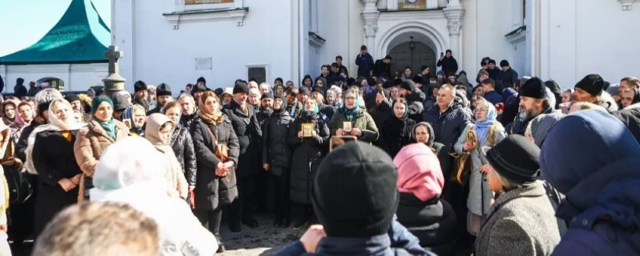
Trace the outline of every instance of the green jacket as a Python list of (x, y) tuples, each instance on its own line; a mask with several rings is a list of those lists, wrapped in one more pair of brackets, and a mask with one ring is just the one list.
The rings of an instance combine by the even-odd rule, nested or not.
[[(352, 128), (356, 128), (361, 130), (362, 134), (358, 137), (358, 141), (359, 140), (372, 143), (377, 141), (379, 134), (378, 129), (372, 117), (362, 109), (355, 115), (352, 121)], [(344, 108), (340, 108), (333, 116), (329, 124), (331, 136), (335, 135), (337, 130), (343, 127), (343, 123), (348, 120), (343, 112), (344, 112)]]

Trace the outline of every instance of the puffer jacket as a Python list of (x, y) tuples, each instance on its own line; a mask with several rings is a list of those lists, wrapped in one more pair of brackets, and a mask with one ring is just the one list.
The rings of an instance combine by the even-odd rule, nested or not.
[[(377, 127), (372, 117), (365, 110), (361, 108), (355, 115), (351, 121), (353, 128), (361, 129), (362, 133), (358, 138), (358, 140), (371, 143), (376, 141), (379, 136), (379, 132)], [(336, 112), (330, 122), (329, 126), (331, 135), (335, 135), (337, 130), (342, 128), (344, 122), (348, 121), (348, 120), (344, 113), (345, 111), (345, 106)]]
[(266, 163), (269, 164), (269, 172), (277, 176), (281, 176), (283, 172), (289, 169), (291, 164), (291, 150), (288, 144), (288, 139), (290, 126), (293, 122), (293, 118), (286, 111), (278, 110), (272, 114), (270, 118), (265, 121), (263, 125), (262, 163)]
[[(290, 126), (288, 140), (290, 146), (292, 151), (291, 172), (291, 180), (290, 193), (292, 202), (299, 204), (303, 204), (307, 205), (311, 204), (311, 195), (313, 180), (315, 176), (316, 172), (324, 154), (328, 151), (329, 137), (329, 128), (322, 120), (319, 114), (308, 114), (304, 113), (300, 118), (296, 118)], [(298, 132), (302, 130), (302, 123), (312, 123), (317, 134), (314, 138), (298, 138)]]
[(187, 128), (181, 125), (177, 125), (172, 134), (171, 141), (171, 146), (187, 180), (190, 187), (194, 187), (196, 182), (195, 177), (196, 177), (195, 173), (197, 169), (197, 161), (195, 153), (194, 145), (192, 137)]

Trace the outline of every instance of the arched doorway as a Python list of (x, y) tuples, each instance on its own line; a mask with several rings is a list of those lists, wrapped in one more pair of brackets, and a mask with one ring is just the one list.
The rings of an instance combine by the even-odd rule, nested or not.
[(47, 87), (54, 88), (58, 90), (59, 91), (64, 91), (64, 81), (58, 78), (52, 77), (44, 77), (46, 78), (42, 78), (37, 81), (37, 86), (41, 86), (44, 85)]
[(436, 63), (437, 62), (435, 52), (427, 45), (425, 43), (413, 41), (408, 42), (401, 43), (389, 50), (389, 54), (392, 58), (391, 67), (393, 72), (400, 70), (404, 71), (405, 67), (411, 67), (413, 70), (413, 75), (419, 74), (422, 65), (427, 65), (430, 69), (430, 75), (435, 75)]

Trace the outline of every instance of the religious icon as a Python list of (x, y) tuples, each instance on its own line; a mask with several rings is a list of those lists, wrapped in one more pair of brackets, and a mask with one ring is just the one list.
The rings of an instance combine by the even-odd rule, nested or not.
[(303, 123), (302, 126), (303, 137), (306, 138), (308, 138), (313, 137), (312, 133), (314, 130), (314, 124), (312, 123)]
[(343, 129), (346, 133), (350, 133), (352, 129), (352, 125), (351, 121), (347, 121), (343, 122)]
[(124, 122), (124, 124), (130, 129), (132, 128), (131, 121), (132, 120), (126, 119), (122, 121)]

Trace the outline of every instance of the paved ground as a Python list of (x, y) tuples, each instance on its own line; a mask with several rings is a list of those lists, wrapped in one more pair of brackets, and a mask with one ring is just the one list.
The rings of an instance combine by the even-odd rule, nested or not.
[(300, 238), (306, 229), (302, 229), (296, 230), (291, 227), (287, 228), (277, 228), (273, 227), (271, 218), (264, 216), (259, 216), (257, 219), (260, 225), (257, 229), (252, 229), (244, 225), (241, 233), (234, 233), (229, 230), (227, 225), (223, 222), (221, 229), (221, 235), (226, 247), (227, 251), (221, 254), (216, 254), (223, 256), (238, 256), (271, 255), (278, 249), (287, 244)]

